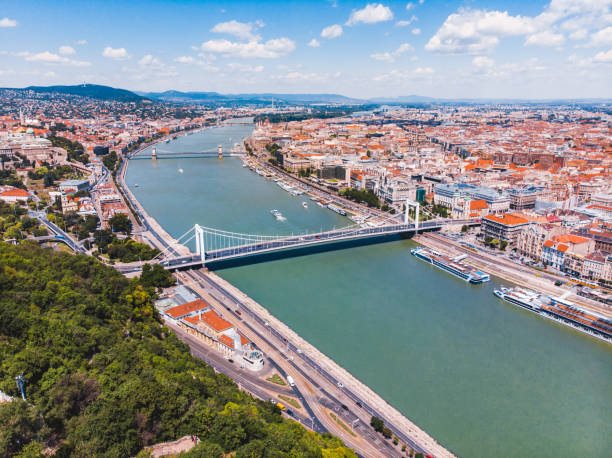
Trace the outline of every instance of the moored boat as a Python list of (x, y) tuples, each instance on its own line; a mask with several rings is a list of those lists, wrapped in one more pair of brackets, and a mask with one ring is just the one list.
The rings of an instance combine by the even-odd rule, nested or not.
[(454, 259), (441, 254), (435, 251), (422, 248), (416, 248), (410, 251), (416, 257), (473, 284), (478, 284), (488, 282), (490, 279), (490, 275), (480, 271), (475, 268), (465, 264), (459, 259)]

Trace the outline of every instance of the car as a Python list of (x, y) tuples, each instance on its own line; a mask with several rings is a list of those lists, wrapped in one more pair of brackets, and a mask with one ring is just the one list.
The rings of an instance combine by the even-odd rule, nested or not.
[(344, 404), (342, 404), (341, 407), (342, 409), (347, 410), (348, 410), (348, 407)]
[(234, 361), (234, 360), (230, 358), (231, 359), (227, 359), (227, 360), (229, 363), (233, 363)]
[(286, 412), (288, 415), (293, 416), (294, 416), (294, 414), (292, 410), (288, 409), (287, 408)]
[(235, 311), (236, 314), (241, 315), (241, 313), (237, 308)]
[(340, 381), (338, 382), (337, 383), (338, 388), (343, 388), (344, 386)]
[(360, 403), (362, 402), (357, 401), (356, 404), (359, 408), (363, 408), (362, 404)]
[(554, 285), (557, 286), (561, 286), (563, 283), (559, 280), (558, 280), (554, 282)]

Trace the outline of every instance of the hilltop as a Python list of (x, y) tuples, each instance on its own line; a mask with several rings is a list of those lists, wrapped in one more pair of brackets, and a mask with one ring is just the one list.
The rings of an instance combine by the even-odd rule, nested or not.
[(66, 85), (46, 86), (30, 86), (22, 89), (18, 88), (12, 89), (18, 91), (33, 91), (39, 93), (53, 93), (75, 95), (84, 97), (88, 97), (99, 100), (125, 102), (141, 102), (147, 100), (146, 98), (133, 92), (126, 90), (102, 85), (90, 84), (81, 84), (83, 85), (64, 86)]

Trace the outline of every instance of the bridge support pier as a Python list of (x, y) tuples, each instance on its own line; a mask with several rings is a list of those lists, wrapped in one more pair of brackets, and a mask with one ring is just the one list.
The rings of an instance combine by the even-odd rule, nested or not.
[(204, 264), (205, 258), (205, 245), (204, 230), (200, 225), (196, 224), (194, 226), (196, 246), (196, 252), (200, 257)]
[(408, 224), (409, 222), (409, 209), (411, 208), (415, 208), (415, 230), (418, 231), (419, 223), (420, 204), (419, 202), (415, 202), (408, 199), (406, 199), (405, 207), (404, 220), (404, 224)]

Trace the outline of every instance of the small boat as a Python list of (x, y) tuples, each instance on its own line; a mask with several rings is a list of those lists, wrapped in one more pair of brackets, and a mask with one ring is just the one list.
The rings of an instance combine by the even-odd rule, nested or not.
[(280, 221), (285, 221), (286, 219), (282, 214), (281, 212), (275, 209), (271, 210), (270, 209), (270, 213), (275, 216), (276, 219)]
[(135, 187), (139, 187), (139, 184), (134, 184)]
[(302, 204), (303, 208), (307, 209), (308, 207), (308, 206), (307, 202), (303, 201)]
[(184, 174), (184, 171), (181, 167), (180, 169), (179, 167), (178, 172), (182, 174), (183, 172)]

